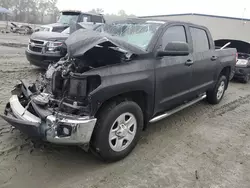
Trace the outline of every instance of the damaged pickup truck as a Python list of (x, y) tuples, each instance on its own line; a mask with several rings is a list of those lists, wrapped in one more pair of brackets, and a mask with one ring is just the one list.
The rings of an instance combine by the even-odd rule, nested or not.
[(117, 161), (127, 156), (137, 144), (142, 130), (146, 128), (147, 124), (156, 122), (193, 104), (206, 98), (209, 103), (216, 104), (220, 102), (229, 83), (229, 77), (236, 63), (236, 49), (215, 50), (214, 43), (207, 28), (200, 26), (181, 22), (138, 19), (131, 19), (108, 25), (104, 25), (100, 31), (82, 30), (75, 31), (66, 41), (68, 55), (58, 62), (51, 65), (45, 74), (33, 84), (29, 85), (23, 82), (16, 86), (8, 103), (2, 118), (18, 129), (32, 137), (39, 138), (52, 143), (77, 145), (86, 150), (90, 150), (105, 161)]

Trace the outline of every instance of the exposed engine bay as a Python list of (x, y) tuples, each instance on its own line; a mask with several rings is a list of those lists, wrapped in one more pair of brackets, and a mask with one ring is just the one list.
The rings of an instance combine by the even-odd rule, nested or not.
[(96, 46), (88, 51), (82, 56), (78, 58), (71, 58), (70, 60), (68, 56), (64, 58), (60, 61), (50, 66), (45, 74), (41, 76), (39, 80), (31, 88), (31, 93), (40, 93), (33, 98), (34, 103), (41, 105), (46, 106), (53, 109), (53, 111), (58, 111), (76, 115), (87, 115), (89, 111), (89, 102), (88, 94), (95, 89), (101, 84), (101, 77), (98, 75), (85, 76), (84, 73), (93, 69), (101, 67), (108, 66), (115, 64), (124, 62), (129, 61), (132, 56), (132, 54), (122, 52), (116, 48), (111, 48), (107, 46)]

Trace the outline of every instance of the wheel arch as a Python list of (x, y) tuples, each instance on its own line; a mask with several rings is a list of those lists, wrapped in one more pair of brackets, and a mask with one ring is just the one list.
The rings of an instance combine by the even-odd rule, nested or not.
[(229, 84), (231, 71), (233, 69), (229, 66), (225, 66), (227, 67), (224, 67), (221, 71), (219, 75), (219, 77), (223, 75), (226, 76), (227, 80), (228, 81), (226, 85), (226, 89), (227, 89)]
[(109, 98), (102, 103), (98, 109), (95, 114), (96, 117), (98, 117), (98, 114), (106, 107), (104, 106), (111, 104), (109, 103), (114, 103), (114, 105), (117, 105), (122, 102), (127, 101), (132, 101), (139, 105), (143, 113), (144, 119), (144, 124), (143, 128), (145, 129), (146, 128), (152, 113), (150, 109), (153, 109), (153, 107), (150, 101), (149, 100), (149, 96), (145, 91), (137, 90), (138, 91), (133, 91), (127, 92), (113, 96)]

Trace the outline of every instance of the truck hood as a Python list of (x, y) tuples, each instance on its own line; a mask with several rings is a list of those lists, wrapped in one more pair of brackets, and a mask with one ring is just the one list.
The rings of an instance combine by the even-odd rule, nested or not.
[(221, 47), (227, 43), (230, 42), (230, 45), (226, 47), (231, 48), (236, 48), (237, 50), (237, 52), (241, 53), (250, 54), (250, 43), (243, 41), (239, 40), (225, 39), (220, 39), (213, 41), (215, 42), (215, 46)]
[(84, 29), (80, 29), (75, 32), (69, 36), (69, 37), (65, 42), (67, 46), (67, 49), (69, 57), (78, 57), (82, 56), (86, 52), (95, 47), (106, 47), (120, 50), (121, 51), (139, 55), (141, 54), (145, 54), (148, 52), (143, 49), (139, 47), (133, 45), (125, 41), (118, 37), (112, 36), (106, 33), (101, 33), (96, 31)]
[(41, 32), (36, 32), (32, 34), (30, 38), (33, 39), (39, 40), (52, 41), (65, 41), (69, 36), (69, 34), (61, 33), (53, 32), (49, 32), (39, 31)]

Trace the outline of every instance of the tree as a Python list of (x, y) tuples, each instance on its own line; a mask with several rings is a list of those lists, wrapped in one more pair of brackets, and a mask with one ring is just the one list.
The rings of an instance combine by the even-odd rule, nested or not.
[(119, 10), (118, 13), (119, 16), (126, 17), (127, 15), (125, 11), (123, 10)]
[(0, 6), (5, 8), (10, 9), (13, 5), (15, 2), (15, 0), (0, 0)]
[[(35, 24), (40, 24), (51, 23), (56, 22), (57, 17), (59, 14), (59, 10), (56, 5), (58, 1), (59, 0), (0, 0), (0, 6), (8, 9), (12, 11), (13, 13), (12, 17), (13, 21), (22, 22), (27, 22)], [(135, 17), (135, 15), (127, 15), (125, 11), (126, 10), (119, 10), (117, 14), (104, 14), (104, 11), (102, 8), (97, 8), (89, 11), (89, 13), (99, 14), (103, 14), (107, 22), (115, 21), (127, 18), (128, 17)]]
[(13, 20), (15, 21), (22, 22), (41, 23), (45, 23), (44, 19), (48, 20), (48, 22), (55, 22), (59, 12), (58, 8), (56, 6), (58, 0), (0, 0), (0, 6), (1, 6), (10, 10), (13, 12)]
[(56, 5), (58, 1), (59, 0), (50, 0), (48, 4), (49, 5), (48, 8), (47, 12), (48, 10), (48, 15), (50, 15), (50, 22), (52, 22), (52, 23), (57, 21), (57, 17), (59, 14), (60, 13), (59, 10)]
[(98, 9), (92, 9), (91, 11), (87, 11), (90, 13), (97, 14), (103, 14), (104, 12), (104, 10), (100, 8), (96, 8)]

